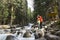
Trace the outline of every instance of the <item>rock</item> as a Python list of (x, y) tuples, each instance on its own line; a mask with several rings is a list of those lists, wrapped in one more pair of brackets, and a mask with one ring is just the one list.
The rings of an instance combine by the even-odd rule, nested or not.
[(42, 37), (42, 36), (39, 32), (38, 34), (34, 34), (36, 40), (37, 39), (38, 39)]
[(60, 40), (60, 37), (55, 35), (49, 34), (45, 35), (45, 38), (48, 40)]
[(19, 40), (14, 36), (8, 35), (10, 36), (7, 36), (5, 40)]
[(50, 30), (50, 33), (54, 35), (56, 31), (54, 30)]
[(54, 34), (60, 37), (60, 31), (58, 31)]
[(0, 25), (0, 28), (6, 29), (11, 27), (8, 25)]
[(46, 40), (46, 38), (42, 37), (37, 40)]
[(23, 37), (27, 37), (27, 38), (31, 37), (31, 33), (29, 32), (25, 32), (23, 36)]
[(34, 35), (36, 40), (37, 39), (38, 39), (42, 37), (42, 33), (38, 30), (37, 30)]

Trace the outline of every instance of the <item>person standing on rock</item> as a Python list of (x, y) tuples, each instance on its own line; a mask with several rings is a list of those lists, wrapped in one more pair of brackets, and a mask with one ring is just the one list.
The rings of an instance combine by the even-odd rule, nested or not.
[(42, 24), (43, 20), (42, 16), (38, 15), (37, 18), (37, 22), (39, 26), (39, 28), (42, 28)]

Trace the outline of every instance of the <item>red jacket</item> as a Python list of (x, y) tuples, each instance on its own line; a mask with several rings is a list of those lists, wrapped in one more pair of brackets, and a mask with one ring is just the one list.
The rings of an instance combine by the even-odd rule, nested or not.
[(43, 22), (43, 20), (42, 16), (38, 16), (40, 17), (37, 17), (37, 21)]
[(40, 22), (43, 22), (43, 19), (41, 15), (40, 18)]

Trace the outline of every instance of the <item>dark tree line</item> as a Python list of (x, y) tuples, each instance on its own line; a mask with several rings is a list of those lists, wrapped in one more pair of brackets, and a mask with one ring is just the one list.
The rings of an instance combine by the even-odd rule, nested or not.
[(28, 19), (27, 18), (27, 0), (0, 0), (0, 24), (12, 24), (10, 25), (14, 24), (12, 25), (16, 24), (25, 25), (26, 24)]

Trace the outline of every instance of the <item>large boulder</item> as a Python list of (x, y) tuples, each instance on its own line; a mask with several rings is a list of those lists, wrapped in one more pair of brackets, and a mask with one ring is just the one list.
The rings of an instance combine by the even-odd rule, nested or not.
[(35, 33), (34, 35), (36, 40), (37, 39), (38, 39), (42, 37), (42, 34), (40, 33)]
[(35, 35), (34, 33), (35, 39), (38, 39), (42, 37), (42, 32), (40, 30), (36, 30)]
[(0, 40), (17, 40), (19, 39), (15, 37), (14, 34), (0, 34)]
[(60, 37), (60, 31), (58, 31), (54, 34)]
[(31, 33), (27, 31), (26, 31), (23, 36), (24, 37), (28, 38), (31, 37)]
[(60, 37), (55, 35), (49, 34), (45, 35), (45, 38), (48, 40), (60, 40)]
[(0, 28), (6, 29), (11, 27), (8, 25), (0, 25)]
[(6, 40), (20, 40), (14, 36), (10, 35), (9, 34), (6, 38)]
[(56, 31), (54, 30), (50, 30), (50, 33), (54, 35)]

